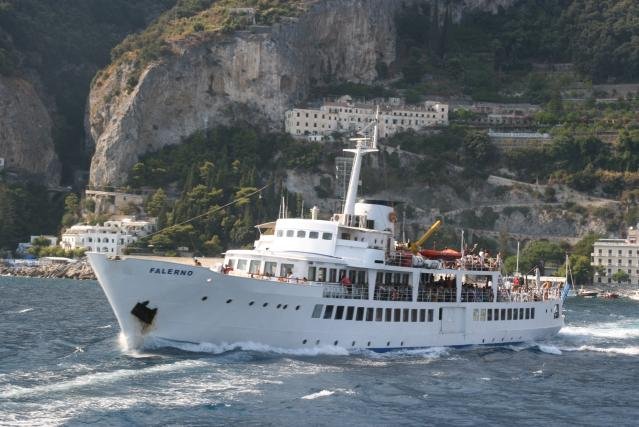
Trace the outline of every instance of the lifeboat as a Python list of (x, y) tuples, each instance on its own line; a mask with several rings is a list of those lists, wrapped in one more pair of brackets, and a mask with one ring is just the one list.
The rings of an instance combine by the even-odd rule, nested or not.
[(462, 257), (461, 253), (452, 249), (447, 248), (443, 250), (424, 249), (419, 252), (423, 257), (430, 259), (455, 260)]

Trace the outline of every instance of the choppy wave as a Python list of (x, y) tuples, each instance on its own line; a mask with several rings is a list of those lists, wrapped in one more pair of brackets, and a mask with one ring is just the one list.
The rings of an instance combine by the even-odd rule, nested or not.
[(624, 322), (611, 322), (594, 324), (587, 326), (567, 326), (561, 329), (559, 334), (563, 336), (588, 337), (618, 339), (624, 339), (639, 338), (639, 324), (635, 321), (626, 321)]
[(5, 399), (47, 394), (55, 392), (66, 391), (97, 384), (112, 383), (125, 379), (138, 376), (146, 376), (163, 372), (170, 372), (193, 368), (204, 365), (207, 363), (194, 360), (196, 361), (182, 361), (140, 369), (122, 369), (114, 371), (93, 373), (82, 375), (72, 379), (48, 384), (31, 387), (10, 386), (4, 390), (0, 390), (0, 397)]
[(34, 310), (34, 308), (27, 308), (19, 310), (11, 311), (6, 312), (6, 314), (22, 314), (30, 312)]
[(562, 351), (557, 347), (552, 345), (542, 344), (537, 344), (537, 347), (541, 352), (554, 355), (562, 355)]
[(585, 345), (578, 347), (564, 348), (563, 351), (584, 351), (604, 353), (626, 355), (634, 356), (639, 355), (639, 346), (619, 347), (599, 347), (591, 345)]

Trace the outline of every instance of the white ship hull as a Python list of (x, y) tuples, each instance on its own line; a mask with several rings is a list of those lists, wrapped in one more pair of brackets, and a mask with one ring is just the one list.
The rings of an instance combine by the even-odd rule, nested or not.
[[(505, 302), (458, 303), (398, 301), (382, 301), (367, 299), (327, 298), (322, 295), (323, 286), (256, 279), (219, 273), (208, 268), (140, 258), (111, 259), (103, 254), (89, 253), (90, 262), (115, 314), (129, 346), (142, 346), (150, 339), (231, 346), (238, 343), (252, 342), (278, 348), (295, 350), (329, 346), (353, 349), (387, 350), (391, 349), (509, 343), (547, 339), (558, 332), (564, 323), (560, 305), (557, 299), (531, 302)], [(515, 320), (487, 320), (485, 310), (497, 310), (503, 313), (516, 310), (522, 314)], [(147, 324), (131, 312), (139, 304), (144, 304), (145, 310), (156, 310)], [(349, 306), (353, 315), (351, 320), (345, 319)], [(337, 310), (344, 311), (340, 317), (334, 314)], [(327, 306), (334, 306), (327, 316)], [(362, 313), (361, 320), (357, 320), (357, 312)], [(396, 321), (396, 308), (401, 318)], [(392, 319), (386, 316), (389, 308)]]

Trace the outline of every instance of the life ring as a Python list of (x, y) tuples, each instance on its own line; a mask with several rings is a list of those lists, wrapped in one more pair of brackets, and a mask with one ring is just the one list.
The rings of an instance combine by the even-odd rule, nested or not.
[(388, 218), (390, 222), (395, 223), (397, 222), (397, 214), (393, 211), (389, 213)]

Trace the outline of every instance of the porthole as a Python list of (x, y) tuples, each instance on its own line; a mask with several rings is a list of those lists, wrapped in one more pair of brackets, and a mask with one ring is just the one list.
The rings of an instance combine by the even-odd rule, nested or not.
[(265, 304), (264, 302), (262, 306), (264, 307), (267, 307), (268, 303), (269, 302), (265, 302)]
[(338, 345), (338, 341), (336, 341), (338, 340), (334, 341), (334, 346), (337, 346)]
[(353, 341), (352, 342), (351, 346), (354, 347), (356, 343), (357, 342)]
[(319, 345), (320, 344), (320, 340), (316, 340), (316, 345)]
[(482, 339), (482, 343), (485, 343), (485, 339)]
[(228, 304), (232, 302), (232, 299), (229, 299), (225, 302)]
[(254, 301), (250, 301), (249, 303), (249, 307), (250, 306), (254, 305)]
[(205, 301), (209, 298), (207, 296), (203, 296), (201, 299), (203, 301)]
[(404, 346), (404, 342), (402, 340), (400, 343), (400, 346)]
[(286, 304), (281, 308), (286, 309), (287, 309), (288, 305)]
[(369, 341), (368, 340), (367, 346), (371, 347), (369, 346), (371, 346), (371, 342)]
[(304, 344), (308, 343), (307, 342), (307, 339), (305, 339), (301, 342)]
[(282, 307), (282, 304), (279, 304), (275, 307), (278, 309)]
[(387, 347), (390, 346), (390, 341), (387, 342)]
[(295, 310), (299, 310), (300, 309), (300, 305), (297, 305), (295, 309)]

